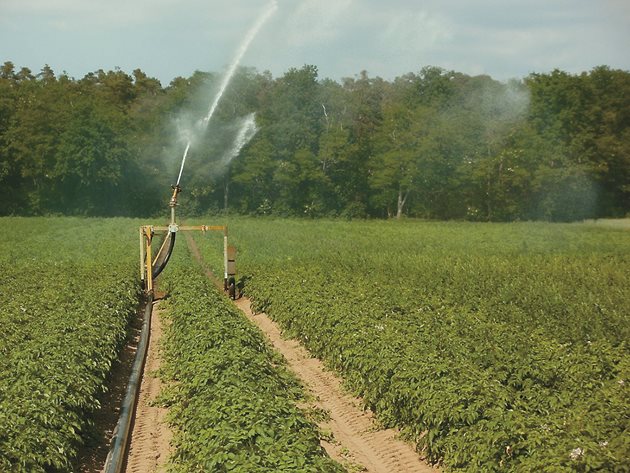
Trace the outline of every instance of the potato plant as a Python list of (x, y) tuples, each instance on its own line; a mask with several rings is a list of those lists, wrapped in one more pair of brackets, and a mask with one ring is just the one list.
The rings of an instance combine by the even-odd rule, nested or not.
[[(584, 224), (472, 224), (468, 223), (307, 221), (234, 219), (229, 228), (239, 252), (237, 264), (256, 309), (265, 311), (344, 378), (348, 387), (363, 397), (366, 406), (374, 410), (384, 425), (401, 427), (430, 461), (443, 464), (449, 471), (628, 471), (630, 454), (628, 386), (630, 370), (627, 341), (630, 337), (630, 239), (627, 231), (604, 229)], [(210, 255), (211, 240), (197, 238)]]
[(174, 430), (174, 451), (168, 469), (173, 472), (310, 472), (340, 472), (345, 470), (327, 456), (321, 446), (317, 428), (295, 404), (303, 398), (302, 388), (285, 367), (283, 359), (273, 351), (257, 328), (202, 274), (198, 263), (192, 260), (181, 245), (160, 280), (161, 287), (169, 292), (167, 312), (168, 328), (163, 348), (166, 365), (162, 370), (162, 375), (169, 385), (162, 396), (162, 403), (169, 408), (168, 419)]
[(84, 441), (90, 426), (90, 414), (100, 407), (99, 396), (104, 392), (107, 376), (126, 336), (128, 320), (139, 303), (136, 259), (133, 252), (137, 246), (130, 220), (118, 219), (106, 221), (69, 218), (1, 218), (5, 236), (0, 242), (0, 471), (29, 472), (69, 471), (78, 448)]

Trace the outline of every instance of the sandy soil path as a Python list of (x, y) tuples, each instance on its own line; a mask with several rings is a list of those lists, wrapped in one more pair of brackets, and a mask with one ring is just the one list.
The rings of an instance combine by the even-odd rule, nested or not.
[[(329, 419), (318, 424), (323, 431), (332, 433), (332, 440), (323, 442), (323, 446), (331, 457), (348, 467), (349, 471), (364, 471), (370, 473), (424, 473), (440, 471), (423, 462), (412, 445), (399, 439), (397, 431), (392, 429), (384, 430), (377, 428), (370, 413), (362, 410), (360, 400), (344, 392), (339, 378), (332, 372), (325, 370), (321, 361), (313, 357), (296, 341), (283, 338), (280, 328), (264, 313), (253, 314), (249, 300), (243, 297), (236, 301), (237, 307), (255, 324), (264, 332), (276, 350), (285, 357), (290, 368), (313, 395), (314, 403), (313, 407), (325, 410), (329, 415)], [(205, 267), (200, 253), (193, 239), (187, 238), (192, 254), (203, 265), (207, 275), (216, 283), (220, 283), (212, 272)]]
[(131, 441), (126, 464), (126, 473), (153, 473), (165, 470), (164, 465), (170, 454), (170, 443), (172, 436), (171, 432), (165, 422), (167, 409), (151, 405), (161, 390), (162, 384), (161, 380), (155, 376), (155, 372), (160, 368), (159, 346), (163, 331), (163, 324), (159, 302), (154, 302), (151, 323), (151, 328), (148, 348), (132, 430)]
[(236, 303), (243, 313), (263, 331), (275, 348), (286, 358), (291, 369), (315, 397), (315, 407), (322, 409), (329, 413), (330, 419), (319, 424), (323, 431), (331, 431), (335, 440), (324, 445), (329, 454), (343, 463), (351, 463), (368, 472), (381, 473), (435, 472), (436, 470), (422, 461), (411, 445), (397, 438), (398, 432), (393, 429), (381, 430), (376, 428), (371, 414), (362, 410), (360, 400), (344, 392), (339, 378), (332, 372), (325, 370), (321, 361), (313, 357), (295, 340), (288, 340), (283, 337), (278, 326), (264, 313), (254, 314), (251, 310), (248, 298), (241, 298)]

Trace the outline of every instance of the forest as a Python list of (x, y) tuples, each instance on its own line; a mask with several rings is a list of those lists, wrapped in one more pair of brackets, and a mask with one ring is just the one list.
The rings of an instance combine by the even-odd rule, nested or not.
[[(193, 142), (182, 178), (182, 211), (189, 216), (225, 212), (240, 214), (315, 217), (452, 219), (483, 221), (543, 220), (566, 221), (605, 217), (622, 217), (630, 215), (630, 72), (602, 66), (576, 75), (557, 70), (502, 82), (485, 75), (475, 76), (428, 66), (389, 81), (363, 73), (337, 81), (319, 77), (316, 65), (303, 65), (274, 78), (270, 73), (241, 66), (231, 81), (205, 133)], [(178, 173), (187, 133), (205, 113), (221, 82), (221, 74), (196, 71), (190, 78), (178, 77), (165, 86), (139, 69), (132, 72), (98, 70), (76, 79), (45, 66), (37, 73), (7, 61), (0, 68), (0, 215), (148, 216), (163, 214)], [(231, 155), (247, 117), (255, 117), (255, 128)]]

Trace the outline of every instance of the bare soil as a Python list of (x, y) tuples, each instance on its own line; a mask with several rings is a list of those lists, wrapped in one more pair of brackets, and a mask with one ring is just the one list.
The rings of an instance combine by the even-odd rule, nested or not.
[(172, 438), (172, 434), (165, 421), (167, 409), (153, 405), (162, 388), (162, 382), (156, 375), (161, 360), (159, 350), (160, 342), (163, 332), (163, 322), (159, 302), (154, 302), (151, 321), (151, 328), (146, 360), (141, 382), (136, 409), (134, 417), (130, 444), (125, 471), (129, 473), (152, 473), (165, 471), (165, 465), (170, 453), (170, 442)]
[[(237, 307), (255, 324), (261, 329), (277, 351), (285, 357), (289, 367), (312, 394), (314, 401), (309, 407), (325, 411), (328, 415), (326, 420), (319, 422), (321, 432), (330, 433), (330, 440), (322, 441), (322, 445), (331, 457), (343, 464), (350, 471), (364, 471), (370, 473), (423, 473), (440, 471), (423, 461), (412, 445), (399, 439), (399, 432), (393, 429), (382, 430), (378, 428), (371, 413), (363, 410), (361, 400), (346, 393), (342, 387), (340, 378), (335, 374), (325, 369), (321, 361), (310, 356), (306, 349), (300, 345), (298, 341), (285, 339), (276, 323), (263, 313), (253, 314), (249, 300), (243, 296), (236, 303)], [(202, 257), (192, 238), (186, 238), (192, 253), (212, 280), (219, 286), (219, 282), (210, 270), (205, 267)]]
[(399, 432), (393, 429), (382, 430), (377, 427), (371, 413), (361, 409), (361, 400), (345, 392), (337, 375), (325, 369), (321, 361), (310, 356), (306, 349), (300, 345), (298, 341), (285, 339), (276, 323), (263, 313), (254, 314), (250, 307), (250, 301), (244, 297), (235, 302), (241, 311), (264, 332), (276, 350), (285, 357), (290, 368), (314, 396), (314, 408), (322, 409), (329, 414), (329, 419), (319, 423), (323, 432), (332, 432), (333, 440), (322, 444), (330, 456), (345, 464), (349, 463), (360, 471), (379, 473), (435, 472), (434, 468), (423, 462), (412, 446), (399, 438)]

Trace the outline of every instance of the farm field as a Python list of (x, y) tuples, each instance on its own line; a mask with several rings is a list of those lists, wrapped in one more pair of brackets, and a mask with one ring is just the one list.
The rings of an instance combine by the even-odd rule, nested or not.
[[(630, 373), (627, 341), (630, 337), (630, 234), (624, 225), (519, 223), (507, 224), (440, 223), (412, 221), (326, 221), (208, 217), (198, 223), (229, 223), (230, 242), (238, 247), (237, 268), (256, 309), (266, 312), (346, 380), (347, 388), (359, 395), (385, 426), (398, 426), (430, 461), (439, 463), (448, 471), (628, 471), (630, 454), (628, 377)], [(86, 437), (109, 372), (126, 337), (128, 323), (139, 301), (137, 219), (1, 218), (8, 234), (0, 246), (0, 471), (71, 471), (73, 458)], [(172, 261), (157, 282), (171, 294), (166, 302), (169, 321), (163, 377), (177, 383), (161, 400), (170, 408), (175, 437), (171, 471), (228, 468), (238, 471), (340, 471), (340, 467), (322, 453), (316, 426), (294, 404), (302, 396), (300, 388), (258, 332), (207, 281), (180, 238)], [(206, 261), (220, 274), (222, 262), (220, 234), (194, 235)]]
[(29, 218), (0, 218), (5, 233), (0, 245), (0, 471), (25, 472), (68, 471), (79, 447), (89, 434), (91, 414), (100, 407), (99, 395), (103, 393), (106, 378), (126, 337), (128, 320), (138, 306), (140, 296), (137, 272), (137, 233), (127, 230), (138, 226), (135, 221), (127, 219)]
[[(627, 471), (630, 466), (628, 379), (630, 371), (627, 342), (630, 337), (630, 234), (627, 229), (596, 225), (527, 223), (491, 224), (372, 221), (364, 222), (240, 219), (229, 220), (231, 242), (237, 246), (239, 275), (245, 279), (245, 293), (263, 310), (331, 367), (341, 373), (350, 389), (361, 396), (385, 426), (400, 426), (426, 457), (452, 471)], [(195, 237), (217, 269), (222, 265), (212, 237)]]
[(305, 400), (303, 391), (293, 375), (289, 373), (281, 356), (273, 351), (261, 332), (203, 275), (199, 264), (192, 259), (182, 238), (181, 245), (160, 282), (160, 288), (170, 293), (165, 313), (169, 322), (163, 347), (166, 366), (160, 370), (169, 387), (161, 394), (161, 402), (169, 409), (168, 420), (173, 429), (175, 452), (169, 462), (169, 471), (178, 472), (216, 471), (332, 473), (346, 471), (329, 458), (320, 444), (320, 434), (316, 426), (295, 403)]
[[(29, 218), (1, 218), (9, 234), (0, 246), (0, 472), (75, 472), (77, 451), (90, 438), (94, 412), (98, 410), (111, 367), (116, 361), (127, 336), (129, 321), (142, 300), (138, 274), (138, 219)], [(161, 398), (169, 408), (175, 435), (170, 471), (213, 471), (224, 467), (234, 471), (298, 471), (327, 472), (344, 471), (323, 452), (316, 425), (294, 404), (304, 396), (298, 383), (284, 368), (281, 358), (270, 349), (263, 337), (201, 272), (199, 264), (191, 259), (182, 238), (167, 272), (158, 280), (170, 293), (167, 316), (172, 321), (164, 351), (166, 361), (163, 376), (174, 384)]]

